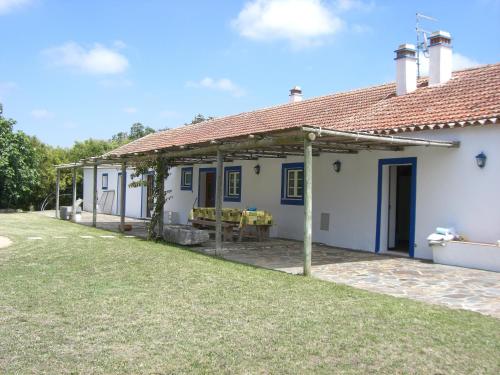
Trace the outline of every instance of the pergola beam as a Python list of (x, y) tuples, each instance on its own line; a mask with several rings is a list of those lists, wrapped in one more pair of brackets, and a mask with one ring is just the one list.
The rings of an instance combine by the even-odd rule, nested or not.
[(322, 136), (335, 136), (340, 138), (353, 139), (357, 140), (379, 142), (383, 144), (388, 144), (422, 146), (447, 147), (447, 148), (454, 147), (458, 147), (460, 143), (455, 141), (450, 142), (448, 141), (439, 141), (400, 137), (376, 135), (358, 132), (348, 132), (316, 128), (307, 126), (301, 127), (304, 132), (314, 133), (321, 137)]
[(377, 135), (361, 132), (350, 132), (325, 129), (308, 126), (304, 126), (285, 133), (275, 133), (266, 137), (262, 135), (232, 140), (226, 143), (220, 141), (205, 143), (204, 145), (194, 146), (182, 145), (174, 148), (164, 149), (157, 149), (146, 152), (121, 155), (109, 155), (99, 158), (92, 158), (75, 163), (63, 164), (55, 167), (59, 169), (116, 163), (127, 162), (132, 163), (151, 158), (166, 157), (174, 164), (180, 164), (177, 159), (193, 158), (195, 163), (212, 162), (216, 160), (216, 156), (218, 149), (225, 154), (243, 154), (243, 156), (234, 156), (234, 158), (247, 158), (250, 153), (250, 159), (269, 156), (276, 150), (278, 157), (282, 157), (283, 152), (288, 152), (291, 157), (295, 153), (302, 155), (304, 150), (302, 132), (313, 133), (324, 139), (316, 139), (313, 145), (313, 152), (334, 153), (354, 153), (365, 150), (400, 151), (406, 146), (458, 147), (460, 142), (439, 141), (383, 135)]

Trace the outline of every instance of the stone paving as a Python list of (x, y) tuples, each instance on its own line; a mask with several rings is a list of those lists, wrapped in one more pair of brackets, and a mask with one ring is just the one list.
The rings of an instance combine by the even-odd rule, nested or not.
[[(431, 262), (387, 255), (380, 255), (358, 251), (351, 251), (315, 244), (313, 248), (312, 263), (312, 276), (325, 280), (340, 283), (367, 290), (446, 306), (452, 308), (465, 309), (500, 318), (500, 273), (435, 264)], [(218, 255), (226, 259), (296, 274), (302, 273), (302, 242), (275, 239), (265, 242), (224, 243), (224, 249)], [(206, 246), (194, 249), (213, 255), (215, 251), (215, 244), (211, 242)]]
[[(98, 213), (97, 218), (97, 228), (111, 231), (115, 232), (119, 232), (120, 217), (116, 215), (111, 215)], [(127, 217), (125, 219), (125, 223), (131, 225), (131, 230), (124, 233), (131, 235), (139, 237), (145, 238), (147, 234), (146, 225), (148, 221), (146, 220)], [(88, 226), (92, 226), (92, 220), (93, 216), (91, 212), (83, 211), (81, 214), (81, 221), (77, 223)], [(55, 216), (55, 210), (47, 210), (41, 212), (41, 214), (49, 217), (54, 218)]]

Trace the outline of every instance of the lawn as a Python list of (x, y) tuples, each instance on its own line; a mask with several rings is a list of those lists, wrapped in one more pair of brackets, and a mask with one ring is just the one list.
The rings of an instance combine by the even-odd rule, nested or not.
[[(454, 310), (368, 292), (326, 282), (238, 264), (206, 256), (178, 247), (152, 243), (134, 238), (98, 238), (108, 232), (47, 218), (37, 214), (2, 214), (0, 218), (0, 234), (11, 238), (15, 242), (11, 247), (0, 249), (0, 373), (276, 373), (434, 373), (451, 374), (500, 373), (500, 320), (470, 312)], [(42, 240), (28, 240), (29, 236), (41, 236)], [(80, 238), (87, 234), (94, 238)]]

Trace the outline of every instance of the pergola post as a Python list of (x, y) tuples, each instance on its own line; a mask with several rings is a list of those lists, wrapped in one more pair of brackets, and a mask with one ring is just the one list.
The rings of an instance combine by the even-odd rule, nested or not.
[(77, 193), (76, 189), (77, 185), (76, 180), (76, 167), (73, 167), (72, 174), (72, 221), (75, 222), (76, 222), (76, 199)]
[(97, 165), (96, 163), (93, 167), (93, 204), (92, 209), (93, 217), (92, 226), (96, 228), (97, 218), (97, 168), (98, 170)]
[(304, 236), (303, 240), (304, 252), (304, 259), (303, 272), (304, 276), (311, 276), (312, 240), (312, 143), (316, 136), (312, 133), (308, 133), (304, 140)]
[(121, 184), (120, 205), (120, 228), (119, 228), (121, 232), (124, 232), (125, 222), (125, 218), (126, 206), (125, 208), (126, 200), (126, 163), (122, 161), (121, 170)]
[[(158, 222), (158, 226), (159, 236), (162, 240), (164, 237), (164, 227), (165, 205), (165, 180), (166, 174), (163, 177), (159, 182), (159, 187), (161, 194), (161, 201), (163, 202), (159, 213)], [(160, 163), (163, 173), (166, 173), (165, 171), (167, 171), (167, 166), (164, 160)]]
[(223, 187), (223, 153), (219, 150), (217, 150), (217, 155), (216, 178), (216, 200), (215, 204), (216, 222), (216, 254), (221, 252), (222, 248), (222, 209)]
[(60, 211), (59, 213), (60, 207), (60, 169), (56, 169), (56, 180), (55, 205), (55, 217), (58, 218), (60, 217)]

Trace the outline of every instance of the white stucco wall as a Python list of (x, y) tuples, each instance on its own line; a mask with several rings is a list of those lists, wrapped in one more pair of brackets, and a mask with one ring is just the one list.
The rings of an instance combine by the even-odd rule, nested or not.
[[(118, 198), (117, 194), (118, 188), (118, 174), (122, 172), (120, 167), (100, 167), (98, 170), (97, 184), (98, 198), (99, 200), (104, 190), (102, 187), (102, 175), (106, 173), (108, 174), (108, 186), (107, 191), (114, 191), (114, 199), (112, 209), (113, 214), (118, 215)], [(133, 217), (141, 217), (141, 198), (143, 187), (129, 187), (130, 182), (132, 182), (131, 175), (135, 170), (128, 168), (127, 173), (126, 210), (126, 216)], [(93, 167), (84, 168), (83, 203), (83, 209), (86, 211), (92, 211)], [(141, 178), (135, 178), (134, 181), (135, 181)]]
[[(407, 147), (403, 152), (362, 152), (353, 155), (339, 154), (325, 154), (313, 158), (313, 241), (348, 248), (375, 251), (378, 163), (379, 159), (388, 158), (417, 157), (417, 190), (415, 236), (415, 256), (419, 258), (432, 258), (432, 251), (425, 238), (438, 226), (454, 226), (460, 234), (473, 241), (484, 242), (494, 242), (500, 238), (500, 198), (498, 194), (500, 183), (500, 126), (485, 126), (403, 134), (408, 137), (426, 138), (461, 141), (461, 146), (456, 149), (425, 147)], [(224, 165), (242, 165), (242, 200), (236, 203), (224, 202), (224, 207), (256, 207), (273, 213), (276, 224), (270, 233), (274, 236), (301, 240), (303, 230), (303, 206), (280, 205), (282, 163), (301, 162), (302, 157), (290, 157), (286, 159), (261, 159), (257, 161), (240, 161)], [(178, 212), (181, 224), (187, 222), (188, 214), (198, 195), (199, 168), (215, 166), (214, 164), (195, 166), (193, 170), (193, 191), (180, 190), (180, 168), (173, 168), (166, 184), (167, 189), (171, 189), (173, 198), (166, 203), (166, 210)], [(141, 208), (141, 188), (127, 188), (127, 216), (138, 217), (145, 215)], [(89, 185), (90, 189), (84, 188), (85, 210), (91, 207), (91, 169), (85, 171), (85, 186)], [(319, 227), (321, 213), (330, 213), (330, 231), (321, 231)], [(483, 151), (488, 157), (486, 168), (482, 169), (477, 167), (474, 156)], [(383, 219), (381, 233), (381, 250), (386, 249), (387, 227)], [(110, 188), (116, 185), (116, 171), (108, 170)], [(335, 173), (331, 165), (336, 159), (342, 162), (341, 173)], [(253, 168), (258, 163), (261, 167), (261, 175), (255, 175)], [(101, 180), (100, 175), (105, 171), (100, 169), (98, 188)]]

